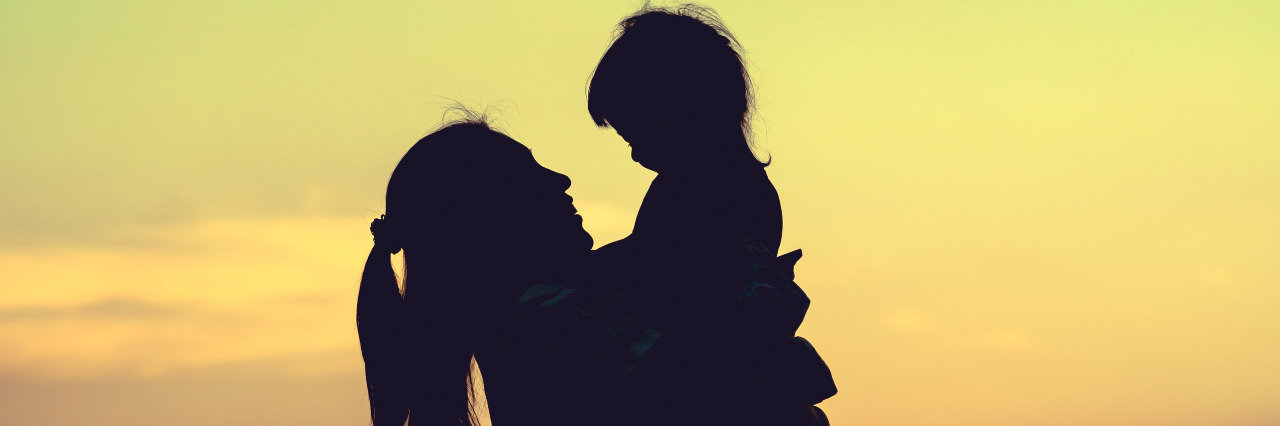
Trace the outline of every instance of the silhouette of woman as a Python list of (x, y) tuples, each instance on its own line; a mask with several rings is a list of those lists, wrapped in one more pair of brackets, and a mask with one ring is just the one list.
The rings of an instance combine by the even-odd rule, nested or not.
[[(448, 125), (418, 141), (402, 158), (388, 182), (385, 216), (372, 222), (375, 242), (364, 268), (357, 306), (357, 322), (374, 425), (403, 425), (408, 418), (415, 425), (472, 425), (477, 421), (472, 406), (472, 359), (485, 368), (491, 418), (497, 424), (537, 422), (547, 416), (521, 408), (536, 408), (546, 382), (538, 383), (513, 355), (495, 350), (493, 356), (477, 351), (502, 316), (513, 309), (518, 297), (531, 283), (552, 280), (567, 266), (590, 251), (592, 243), (566, 192), (571, 180), (538, 164), (525, 146), (477, 121)], [(404, 250), (405, 287), (402, 294), (390, 265), (390, 255)]]

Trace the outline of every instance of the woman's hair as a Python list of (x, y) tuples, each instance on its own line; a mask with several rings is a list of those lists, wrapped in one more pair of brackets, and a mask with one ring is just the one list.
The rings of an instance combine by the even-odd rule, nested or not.
[(754, 101), (752, 84), (742, 57), (740, 45), (713, 10), (698, 5), (686, 4), (671, 8), (653, 7), (647, 4), (641, 10), (621, 21), (618, 28), (618, 35), (597, 66), (588, 86), (588, 109), (595, 123), (601, 127), (610, 126), (609, 117), (635, 111), (665, 111), (670, 115), (689, 117), (710, 126), (737, 126), (745, 142), (750, 145), (750, 122)]
[[(479, 290), (458, 280), (467, 270), (461, 252), (478, 237), (455, 225), (450, 207), (466, 196), (466, 186), (454, 184), (467, 159), (482, 157), (486, 139), (507, 137), (489, 128), (482, 120), (451, 123), (419, 140), (402, 158), (387, 185), (387, 215), (374, 222), (375, 245), (364, 266), (357, 304), (357, 325), (365, 368), (372, 420), (375, 426), (413, 424), (472, 425), (478, 423), (472, 406), (473, 394), (471, 373), (478, 325), (485, 319)], [(401, 292), (389, 257), (404, 248), (405, 286)]]

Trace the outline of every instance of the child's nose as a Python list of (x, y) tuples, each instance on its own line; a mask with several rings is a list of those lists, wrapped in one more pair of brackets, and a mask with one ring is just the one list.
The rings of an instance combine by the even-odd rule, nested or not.
[(571, 179), (567, 176), (549, 169), (544, 169), (547, 175), (548, 182), (560, 191), (564, 191), (570, 188), (571, 184)]

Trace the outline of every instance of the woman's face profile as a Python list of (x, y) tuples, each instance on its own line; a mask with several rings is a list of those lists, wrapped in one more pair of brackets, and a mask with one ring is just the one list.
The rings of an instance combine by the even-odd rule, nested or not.
[(485, 198), (480, 203), (493, 214), (477, 215), (491, 220), (488, 225), (522, 238), (534, 239), (546, 249), (589, 250), (593, 244), (591, 237), (582, 226), (582, 217), (578, 215), (572, 199), (566, 192), (572, 181), (566, 176), (545, 167), (538, 163), (528, 148), (513, 139), (502, 137), (488, 150), (481, 173), (488, 176), (481, 177), (487, 187), (477, 193)]
[(570, 197), (566, 192), (571, 183), (568, 177), (541, 166), (524, 145), (500, 133), (485, 128), (461, 127), (441, 131), (426, 137), (411, 149), (398, 167), (388, 188), (388, 217), (407, 217), (408, 244), (468, 250), (507, 250), (526, 246), (542, 257), (589, 251), (594, 242), (585, 230)]

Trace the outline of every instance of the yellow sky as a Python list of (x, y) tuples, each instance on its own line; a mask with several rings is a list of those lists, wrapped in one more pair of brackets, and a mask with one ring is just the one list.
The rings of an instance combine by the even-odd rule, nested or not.
[[(1280, 224), (1280, 3), (1269, 1), (1092, 1), (711, 2), (745, 46), (759, 93), (758, 142), (775, 160), (768, 170), (783, 198), (786, 225), (783, 249), (804, 248), (798, 279), (815, 300), (802, 334), (829, 360), (842, 392), (822, 405), (836, 425), (1251, 425), (1280, 423)], [(389, 172), (406, 148), (437, 124), (450, 99), (499, 107), (499, 125), (533, 149), (540, 162), (573, 178), (572, 194), (599, 244), (625, 236), (651, 174), (633, 163), (617, 135), (594, 128), (585, 109), (585, 83), (615, 24), (640, 2), (214, 2), (129, 1), (5, 2), (0, 12), (0, 349), (0, 424), (363, 424), (367, 415), (353, 320), (356, 281)]]

